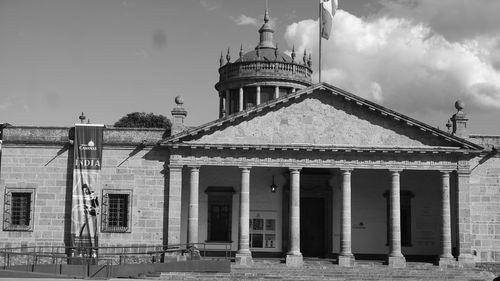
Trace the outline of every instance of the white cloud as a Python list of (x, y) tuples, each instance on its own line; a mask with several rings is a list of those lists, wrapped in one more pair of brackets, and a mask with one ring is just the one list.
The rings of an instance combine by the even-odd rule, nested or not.
[(234, 21), (237, 25), (251, 25), (258, 26), (259, 24), (259, 23), (258, 19), (241, 14), (240, 16), (236, 17), (234, 17), (230, 16), (230, 19)]
[[(494, 65), (495, 59), (500, 58), (497, 48), (500, 43), (500, 37), (487, 39), (483, 37), (459, 41), (451, 41), (433, 31), (429, 26), (410, 20), (393, 17), (378, 17), (359, 18), (340, 9), (335, 16), (331, 39), (327, 41), (323, 40), (322, 67), (323, 81), (331, 83), (361, 96), (381, 103), (397, 110), (422, 116), (431, 111), (441, 111), (450, 112), (450, 105), (457, 99), (463, 99), (469, 107), (500, 108), (500, 72)], [(290, 46), (294, 44), (299, 54), (305, 48), (317, 56), (318, 44), (318, 28), (317, 21), (306, 20), (287, 26), (285, 38)]]
[(411, 19), (415, 21), (424, 23), (428, 25), (436, 32), (443, 35), (450, 40), (458, 40), (475, 37), (477, 34), (488, 35), (498, 35), (500, 32), (500, 17), (498, 13), (500, 10), (500, 1), (496, 0), (397, 0), (381, 0), (380, 3), (384, 8), (380, 11), (379, 15)]
[(220, 6), (217, 3), (210, 0), (199, 0), (201, 5), (206, 9), (209, 11), (211, 11), (215, 10)]
[(11, 110), (17, 110), (22, 107), (22, 109), (26, 112), (30, 112), (30, 108), (28, 104), (26, 103), (26, 99), (23, 97), (18, 96), (20, 95), (8, 95), (0, 100), (0, 110), (4, 111)]
[(0, 100), (0, 110), (5, 110), (9, 108), (14, 105), (16, 98), (13, 96), (7, 96)]

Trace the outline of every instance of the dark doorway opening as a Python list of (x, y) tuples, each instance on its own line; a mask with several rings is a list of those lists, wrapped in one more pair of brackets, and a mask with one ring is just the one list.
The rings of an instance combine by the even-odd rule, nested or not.
[(325, 257), (326, 250), (325, 243), (325, 198), (300, 198), (300, 246), (303, 257)]

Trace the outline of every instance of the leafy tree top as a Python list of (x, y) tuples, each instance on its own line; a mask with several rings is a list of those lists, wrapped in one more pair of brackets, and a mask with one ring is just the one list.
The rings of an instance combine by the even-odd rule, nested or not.
[(129, 113), (123, 117), (114, 124), (115, 127), (143, 128), (161, 128), (168, 129), (171, 127), (171, 123), (169, 119), (162, 115), (156, 115), (152, 113), (138, 112)]

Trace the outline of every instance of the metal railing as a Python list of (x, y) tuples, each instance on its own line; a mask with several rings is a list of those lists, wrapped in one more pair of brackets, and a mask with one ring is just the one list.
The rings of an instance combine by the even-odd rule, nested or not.
[(0, 249), (1, 268), (5, 270), (14, 270), (28, 272), (41, 272), (37, 270), (42, 264), (44, 267), (43, 273), (62, 275), (64, 274), (63, 265), (80, 266), (81, 264), (80, 274), (72, 274), (81, 276), (83, 278), (92, 278), (96, 276), (109, 278), (113, 266), (127, 264), (163, 263), (168, 261), (170, 257), (174, 258), (183, 257), (183, 260), (201, 258), (205, 258), (208, 251), (212, 251), (211, 247), (215, 245), (219, 246), (218, 251), (224, 251), (224, 259), (230, 259), (232, 251), (231, 247), (231, 243), (193, 243), (189, 244), (161, 245), (108, 246), (91, 248), (81, 247), (49, 246), (36, 246), (5, 248)]

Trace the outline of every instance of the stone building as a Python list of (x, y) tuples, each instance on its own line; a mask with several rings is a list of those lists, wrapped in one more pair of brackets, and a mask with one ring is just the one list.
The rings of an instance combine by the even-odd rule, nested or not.
[[(435, 260), (442, 264), (472, 264), (476, 262), (500, 262), (500, 159), (495, 149), (500, 145), (500, 136), (469, 135), (465, 105), (460, 101), (455, 104), (457, 111), (450, 119), (449, 131), (443, 131), (326, 83), (312, 84), (311, 56), (306, 53), (298, 60), (294, 50), (289, 57), (274, 42), (267, 11), (255, 50), (244, 53), (241, 49), (237, 60), (231, 61), (230, 53), (220, 59), (220, 79), (216, 86), (219, 99), (219, 119), (190, 129), (183, 124), (187, 114), (181, 98), (176, 98), (176, 106), (172, 111), (172, 130), (108, 128), (104, 129), (104, 145), (101, 178), (101, 220), (99, 226), (99, 246), (204, 243), (213, 251), (224, 250), (224, 243), (230, 244), (238, 263), (251, 264), (254, 257), (283, 257), (290, 266), (300, 266), (304, 257), (337, 257), (340, 265), (351, 266), (355, 258), (386, 258), (391, 267), (404, 267), (407, 260)], [(72, 128), (8, 126), (2, 128), (0, 180), (0, 200), (3, 211), (3, 225), (0, 235), (0, 246), (69, 245), (73, 156)], [(110, 225), (110, 216), (122, 218)]]

